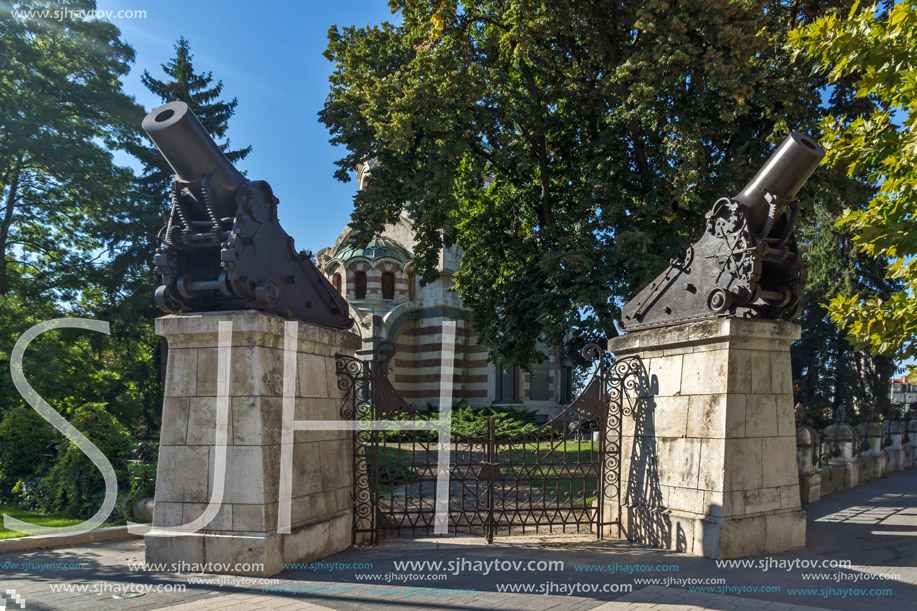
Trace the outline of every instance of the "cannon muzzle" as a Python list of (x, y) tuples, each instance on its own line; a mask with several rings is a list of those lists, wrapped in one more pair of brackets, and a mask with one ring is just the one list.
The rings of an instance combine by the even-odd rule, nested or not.
[(246, 178), (231, 164), (186, 104), (180, 101), (174, 101), (156, 108), (143, 119), (142, 128), (155, 144), (174, 171), (178, 179), (187, 183), (210, 178), (210, 191), (215, 199), (212, 203), (221, 217), (232, 217), (235, 212), (234, 194), (238, 188), (247, 182)]
[(825, 155), (824, 151), (815, 140), (797, 131), (793, 131), (771, 156), (739, 194), (733, 198), (744, 207), (751, 231), (759, 231), (767, 220), (769, 208), (765, 193), (769, 193), (785, 202), (791, 200), (809, 177)]

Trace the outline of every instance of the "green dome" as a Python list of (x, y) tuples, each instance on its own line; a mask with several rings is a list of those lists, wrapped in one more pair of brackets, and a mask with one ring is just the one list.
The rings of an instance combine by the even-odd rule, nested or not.
[(373, 261), (385, 258), (393, 258), (402, 263), (409, 261), (412, 257), (405, 248), (393, 240), (380, 236), (378, 233), (365, 248), (360, 248), (345, 240), (334, 254), (334, 258), (344, 262), (357, 258), (365, 258)]

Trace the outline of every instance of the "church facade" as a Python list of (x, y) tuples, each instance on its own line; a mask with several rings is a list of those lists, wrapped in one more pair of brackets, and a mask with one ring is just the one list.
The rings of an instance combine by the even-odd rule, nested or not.
[(375, 346), (386, 341), (394, 343), (396, 354), (388, 369), (388, 377), (401, 396), (414, 407), (439, 406), (443, 321), (456, 321), (456, 336), (453, 397), (456, 404), (484, 407), (492, 405), (522, 407), (536, 412), (542, 420), (552, 417), (572, 401), (573, 365), (560, 351), (541, 346), (546, 359), (526, 372), (517, 367), (505, 371), (487, 361), (488, 350), (477, 343), (477, 337), (470, 325), (470, 316), (457, 292), (452, 290), (452, 278), (462, 257), (458, 247), (444, 248), (440, 255), (439, 278), (424, 287), (413, 273), (414, 230), (410, 219), (403, 214), (398, 223), (387, 227), (364, 248), (355, 247), (348, 238), (351, 228), (345, 228), (331, 247), (316, 252), (318, 267), (348, 302), (355, 330), (363, 339), (360, 358), (371, 359)]

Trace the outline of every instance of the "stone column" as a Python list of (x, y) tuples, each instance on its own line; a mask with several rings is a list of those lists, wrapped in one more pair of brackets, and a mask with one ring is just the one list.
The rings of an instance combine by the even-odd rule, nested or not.
[(819, 470), (819, 459), (820, 443), (818, 433), (809, 426), (801, 425), (796, 427), (797, 453), (796, 457), (799, 477), (801, 503), (807, 504), (821, 500), (821, 474)]
[(829, 462), (828, 468), (824, 471), (821, 488), (822, 496), (848, 489), (856, 488), (864, 482), (867, 474), (871, 480), (872, 468), (872, 462), (864, 463), (863, 458), (856, 455), (856, 447), (858, 443), (858, 439), (854, 429), (841, 420), (822, 430), (824, 440), (821, 450), (823, 454), (828, 456)]
[(797, 549), (805, 544), (805, 515), (800, 506), (789, 343), (799, 338), (799, 327), (785, 322), (744, 320), (724, 318), (630, 333), (611, 340), (608, 347), (618, 359), (639, 355), (643, 365), (643, 387), (633, 405), (634, 415), (623, 419), (622, 478), (622, 531), (629, 540), (713, 558), (732, 558)]
[(905, 463), (906, 469), (917, 465), (917, 419), (909, 419), (905, 421), (905, 428), (907, 436), (906, 444), (904, 442), (905, 456)]
[[(166, 338), (169, 345), (153, 529), (145, 538), (147, 563), (226, 564), (221, 572), (268, 576), (280, 572), (282, 563), (305, 562), (346, 549), (351, 543), (352, 432), (340, 431), (296, 431), (293, 438), (291, 533), (278, 534), (278, 510), (284, 394), (284, 319), (252, 310), (164, 316), (156, 320), (156, 333)], [(340, 420), (341, 400), (336, 378), (335, 353), (353, 354), (361, 342), (353, 333), (297, 322), (294, 420)], [(228, 393), (227, 462), (223, 500), (216, 517), (198, 533), (162, 536), (165, 528), (176, 528), (202, 516), (214, 489), (218, 364), (218, 322), (232, 321)], [(264, 566), (235, 567), (237, 563)]]
[(866, 422), (857, 425), (856, 429), (861, 446), (859, 456), (866, 463), (864, 469), (868, 470), (868, 465), (872, 464), (872, 473), (864, 472), (867, 480), (885, 478), (887, 457), (884, 451), (884, 443), (885, 433), (881, 424), (870, 419)]
[(885, 473), (890, 473), (903, 470), (905, 467), (904, 461), (905, 455), (902, 442), (904, 423), (896, 420), (886, 420), (883, 424), (886, 438), (891, 440), (891, 444), (885, 446), (885, 452), (887, 459)]

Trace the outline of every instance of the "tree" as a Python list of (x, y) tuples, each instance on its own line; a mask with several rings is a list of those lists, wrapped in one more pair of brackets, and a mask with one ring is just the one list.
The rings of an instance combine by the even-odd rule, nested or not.
[[(168, 193), (173, 171), (157, 149), (144, 136), (129, 145), (128, 150), (142, 163), (144, 170), (139, 179), (142, 191), (129, 216), (123, 218), (111, 232), (116, 237), (110, 248), (111, 260), (102, 271), (100, 280), (109, 280), (103, 292), (115, 301), (126, 295), (135, 296), (146, 304), (147, 319), (156, 316), (153, 301), (150, 297), (157, 283), (153, 269), (152, 256), (158, 245), (157, 234), (164, 225), (169, 209)], [(157, 80), (145, 69), (141, 77), (143, 84), (163, 102), (185, 101), (210, 134), (217, 140), (223, 139), (228, 129), (228, 121), (232, 116), (238, 103), (236, 97), (227, 102), (220, 100), (223, 87), (222, 81), (213, 82), (212, 72), (195, 73), (188, 41), (183, 37), (175, 44), (176, 56), (161, 66), (167, 80)], [(245, 158), (251, 150), (251, 146), (233, 150), (228, 139), (219, 146), (230, 161), (235, 162)], [(142, 305), (132, 305), (131, 318), (141, 313)], [(135, 126), (139, 129), (141, 115), (135, 119)]]
[[(808, 269), (808, 280), (803, 296), (804, 310), (798, 321), (804, 329), (801, 339), (792, 346), (793, 376), (799, 391), (795, 400), (802, 402), (817, 427), (826, 426), (833, 407), (842, 404), (864, 415), (865, 408), (872, 407), (881, 415), (890, 407), (889, 381), (897, 369), (892, 359), (855, 349), (830, 319), (826, 303), (838, 296), (847, 296), (860, 293), (887, 297), (897, 286), (885, 279), (883, 267), (880, 262), (857, 251), (848, 228), (835, 226), (839, 215), (818, 204), (810, 213), (811, 219), (797, 235)], [(841, 175), (835, 178), (850, 191), (854, 186)], [(846, 201), (868, 200), (855, 194)]]
[(848, 3), (732, 1), (642, 2), (492, 0), (473, 3), (391, 1), (403, 22), (376, 27), (331, 29), (326, 57), (335, 63), (330, 95), (319, 117), (331, 131), (331, 141), (348, 149), (336, 175), (342, 181), (368, 158), (380, 162), (355, 198), (354, 239), (365, 242), (406, 209), (412, 216), (418, 239), (416, 266), (425, 282), (435, 278), (440, 248), (457, 243), (465, 252), (454, 283), (472, 312), (473, 325), (495, 362), (526, 365), (542, 358), (535, 345), (540, 336), (553, 346), (562, 346), (572, 328), (571, 348), (615, 335), (620, 305), (651, 279), (703, 229), (702, 216), (719, 196), (736, 194), (790, 128), (809, 130), (818, 115), (818, 81), (782, 47), (787, 29), (807, 23), (828, 6)]
[[(0, 6), (0, 247), (0, 369), (8, 369), (9, 353), (19, 335), (36, 323), (60, 316), (83, 316), (105, 318), (94, 297), (106, 281), (102, 272), (109, 250), (119, 241), (118, 226), (129, 224), (141, 196), (132, 171), (115, 165), (112, 152), (132, 145), (139, 136), (139, 121), (144, 111), (122, 91), (120, 78), (126, 75), (135, 56), (114, 25), (105, 21), (74, 18), (13, 17), (13, 9), (81, 12), (94, 10), (95, 2), (75, 1), (14, 3)], [(104, 396), (113, 412), (134, 415), (137, 402), (124, 395), (125, 377), (118, 354), (99, 334), (61, 332), (39, 337), (26, 354), (25, 370), (36, 391), (59, 408)], [(7, 377), (0, 381), (0, 412), (23, 403)], [(137, 355), (137, 351), (128, 346), (123, 353)]]
[(852, 79), (858, 97), (868, 102), (868, 108), (861, 113), (827, 116), (822, 123), (829, 163), (846, 170), (848, 175), (877, 186), (877, 192), (866, 208), (846, 210), (839, 223), (852, 233), (854, 242), (864, 254), (887, 262), (886, 278), (901, 283), (900, 288), (889, 295), (839, 294), (830, 301), (830, 315), (856, 347), (892, 357), (917, 357), (917, 301), (913, 298), (917, 285), (917, 108), (917, 6), (914, 2), (886, 3), (882, 5), (862, 8), (856, 3), (846, 17), (832, 12), (792, 35), (791, 41), (797, 50), (812, 55), (831, 81)]
[[(63, 302), (73, 298), (81, 285), (75, 281), (89, 265), (87, 253), (105, 244), (96, 230), (99, 221), (110, 214), (107, 204), (117, 201), (130, 187), (132, 176), (129, 170), (114, 165), (110, 149), (119, 147), (131, 137), (131, 120), (137, 115), (137, 106), (121, 90), (120, 78), (127, 73), (134, 56), (131, 48), (120, 40), (118, 28), (101, 20), (13, 18), (11, 4), (0, 6), (0, 226), (0, 297), (11, 292), (11, 276), (22, 276), (23, 282), (36, 282), (50, 288), (54, 276), (52, 295)], [(94, 9), (94, 2), (64, 1), (42, 4), (44, 8), (78, 11)]]

